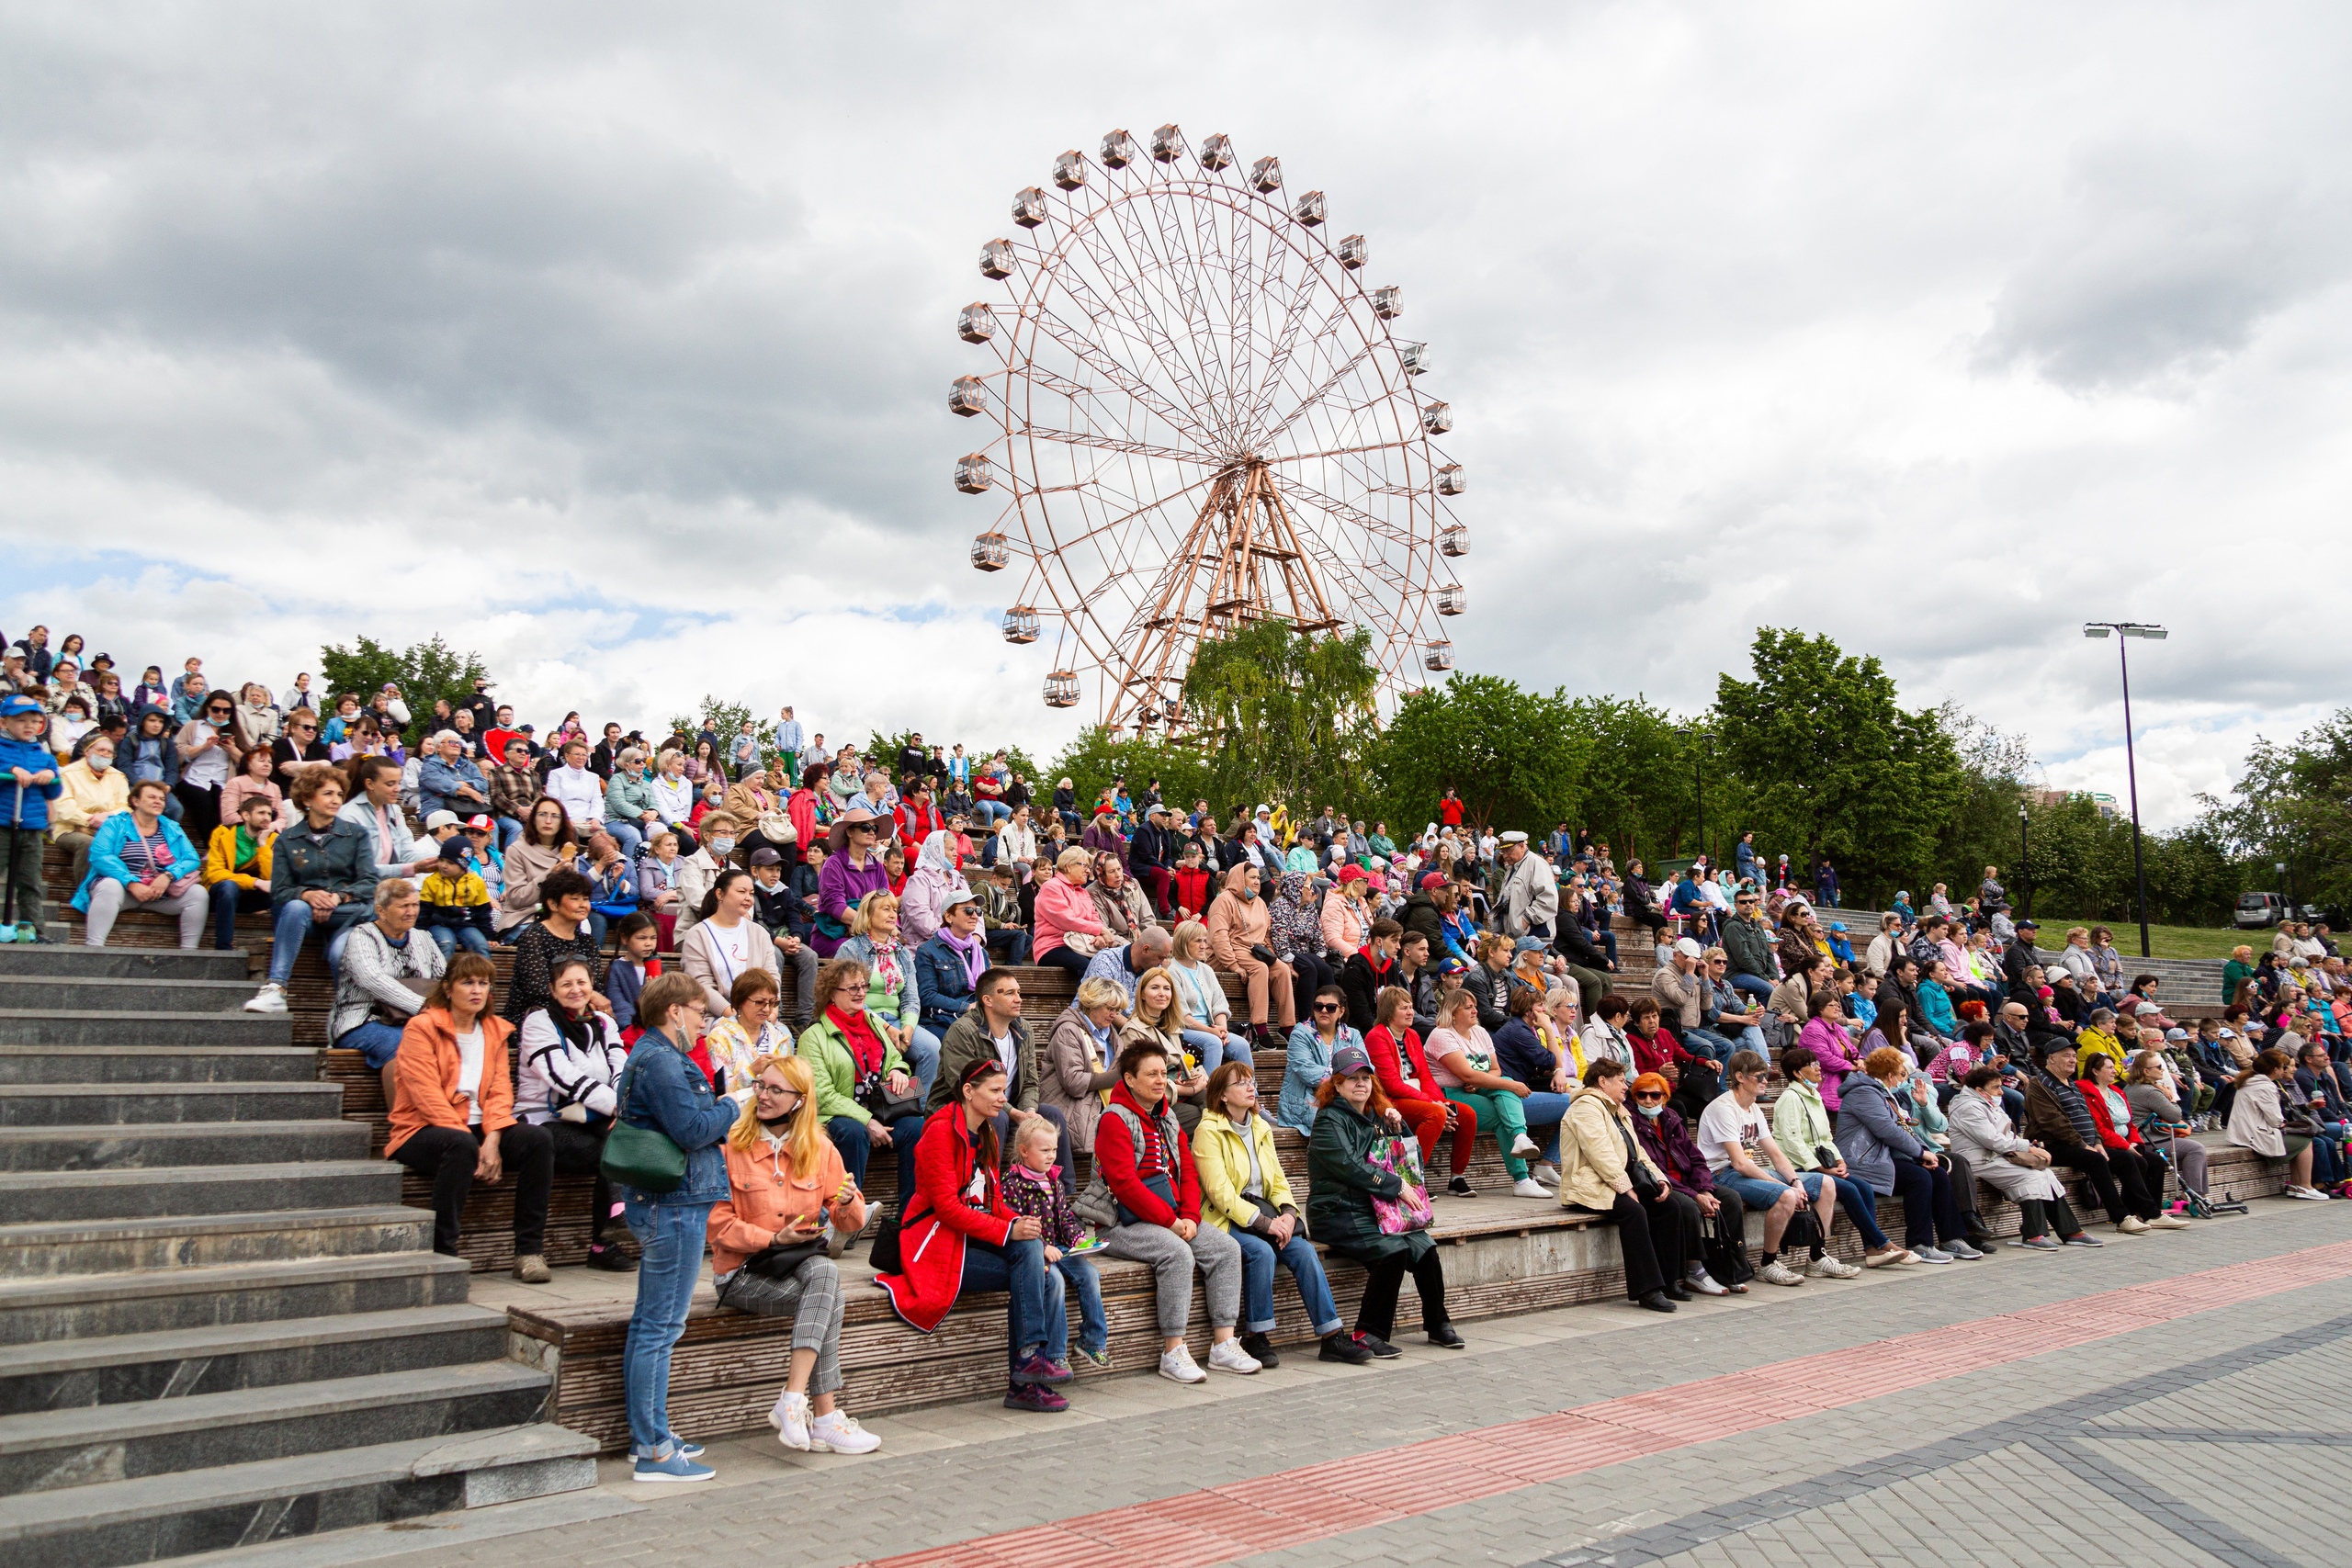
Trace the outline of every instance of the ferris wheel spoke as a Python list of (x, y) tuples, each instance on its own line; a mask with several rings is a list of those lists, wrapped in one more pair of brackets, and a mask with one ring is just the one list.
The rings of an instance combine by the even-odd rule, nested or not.
[[(1273, 425), (1257, 438), (1261, 450), (1314, 409), (1324, 405), (1326, 399), (1371, 358), (1380, 340), (1366, 338), (1350, 356), (1337, 367)], [(1345, 313), (1348, 301), (1342, 300), (1340, 309), (1330, 320)], [(1266, 400), (1271, 404), (1275, 389), (1270, 387)]]
[(1209, 436), (1182, 410), (1118, 360), (1096, 345), (1042, 303), (1023, 307), (1026, 312), (1060, 347), (1164, 422), (1173, 430), (1205, 445)]
[[(1202, 389), (1207, 379), (1200, 366), (1189, 364), (1182, 350), (1163, 325), (1147, 312), (1139, 311), (1132, 291), (1114, 288), (1109, 305), (1105, 308), (1091, 284), (1072, 273), (1061, 280), (1075, 295), (1082, 286), (1093, 307), (1112, 310), (1133, 328), (1139, 342), (1160, 360), (1176, 381), (1178, 390), (1191, 400), (1196, 415), (1206, 405)], [(1086, 224), (1072, 236), (1108, 278), (1136, 270), (1122, 266), (1119, 256), (1106, 243), (1095, 225)], [(1210, 432), (1195, 429), (1196, 436), (1205, 437)]]
[(1418, 437), (1400, 437), (1393, 440), (1303, 452), (1267, 455), (1264, 460), (1271, 464), (1287, 464), (1323, 458), (1333, 458), (1391, 450), (1408, 450), (1419, 445)]
[(1053, 442), (1068, 446), (1142, 456), (1196, 466), (1219, 466), (1225, 461), (1217, 456), (1182, 449), (1167, 447), (1133, 439), (1026, 424), (1016, 429), (1015, 435)]
[[(1287, 372), (1298, 338), (1299, 325), (1315, 296), (1311, 289), (1304, 287), (1295, 289), (1282, 326), (1274, 341), (1262, 377), (1253, 384), (1250, 406), (1240, 422), (1244, 431), (1254, 431), (1271, 407)], [(1347, 306), (1342, 296), (1333, 312), (1327, 312), (1319, 331), (1329, 330)]]
[(1182, 498), (1213, 482), (1216, 475), (1209, 474), (1178, 491), (1148, 500), (1140, 501), (1132, 509), (1097, 523), (1092, 523), (1083, 531), (1065, 539), (1057, 534), (1052, 536), (1056, 549), (1075, 549), (1148, 513), (1162, 510)]
[[(1115, 209), (1115, 222), (1132, 255), (1155, 261), (1157, 268), (1138, 267), (1140, 283), (1148, 276), (1153, 292), (1183, 323), (1193, 347), (1194, 363), (1206, 384), (1216, 370), (1216, 385), (1206, 389), (1216, 406), (1229, 401), (1230, 372), (1216, 350), (1214, 326), (1207, 319), (1204, 283), (1189, 248), (1139, 221), (1135, 202), (1122, 201)], [(1189, 276), (1179, 276), (1177, 262), (1181, 255)]]
[(1272, 474), (1272, 483), (1279, 492), (1314, 510), (1340, 519), (1392, 542), (1410, 547), (1418, 543), (1409, 528), (1403, 528), (1292, 478)]

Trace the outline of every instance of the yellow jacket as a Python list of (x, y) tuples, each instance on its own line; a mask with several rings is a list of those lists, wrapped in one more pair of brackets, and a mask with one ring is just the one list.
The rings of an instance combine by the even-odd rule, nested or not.
[[(2094, 1055), (2104, 1055), (2114, 1060), (2120, 1069), (2125, 1065), (2124, 1055), (2120, 1040), (2109, 1032), (2086, 1025), (2080, 1030), (2077, 1040), (2078, 1057), (2086, 1059)], [(2088, 1077), (2087, 1072), (2078, 1063), (2078, 1071), (2082, 1077)]]
[(58, 771), (62, 791), (49, 806), (52, 839), (72, 831), (95, 832), (94, 818), (128, 808), (129, 777), (118, 767), (100, 774), (92, 772), (85, 760), (71, 762)]
[(1627, 1179), (1627, 1140), (1653, 1182), (1662, 1186), (1666, 1180), (1634, 1137), (1631, 1115), (1595, 1088), (1578, 1088), (1572, 1096), (1569, 1111), (1560, 1128), (1560, 1203), (1601, 1211), (1611, 1208), (1621, 1181)]
[[(1205, 1111), (1190, 1141), (1201, 1189), (1201, 1221), (1222, 1230), (1249, 1229), (1260, 1212), (1242, 1193), (1249, 1181), (1250, 1156), (1241, 1134), (1221, 1111)], [(1250, 1118), (1265, 1200), (1278, 1209), (1297, 1208), (1275, 1149), (1272, 1122), (1261, 1111)]]
[(234, 866), (236, 825), (225, 823), (214, 829), (208, 844), (200, 882), (208, 888), (224, 881), (232, 882), (243, 888), (267, 891), (271, 886), (276, 830), (269, 831), (259, 844), (252, 872), (240, 871)]

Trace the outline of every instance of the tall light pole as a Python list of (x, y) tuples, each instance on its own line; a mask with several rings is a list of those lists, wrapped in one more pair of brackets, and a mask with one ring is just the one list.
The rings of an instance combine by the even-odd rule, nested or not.
[(2020, 857), (2019, 880), (2023, 886), (2022, 914), (2030, 919), (2032, 886), (2030, 858), (2029, 813), (2027, 802), (2021, 797), (2017, 807), (2020, 832)]
[(2115, 634), (2119, 641), (2127, 754), (2127, 769), (2133, 834), (2133, 852), (2139, 922), (2143, 958), (2152, 956), (2144, 877), (2141, 824), (2136, 795), (2136, 766), (2133, 751), (2128, 680), (2128, 640), (2137, 638), (2162, 640), (2169, 635), (2165, 626), (2144, 623), (2095, 622), (2085, 624), (2084, 634), (2087, 638), (2103, 638)]
[[(1692, 742), (1694, 782), (1697, 808), (1697, 829), (1699, 857), (1703, 860), (1708, 852), (1704, 825), (1703, 781), (1700, 746), (1703, 743), (1703, 731), (1695, 726), (1679, 728), (1679, 734)], [(1715, 868), (1710, 863), (1711, 872)]]

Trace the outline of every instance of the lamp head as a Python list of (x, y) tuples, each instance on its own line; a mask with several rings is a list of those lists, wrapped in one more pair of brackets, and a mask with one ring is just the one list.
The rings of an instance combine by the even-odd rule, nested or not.
[(2105, 625), (2085, 625), (2084, 635), (2087, 638), (2104, 639), (2109, 636), (2112, 628)]

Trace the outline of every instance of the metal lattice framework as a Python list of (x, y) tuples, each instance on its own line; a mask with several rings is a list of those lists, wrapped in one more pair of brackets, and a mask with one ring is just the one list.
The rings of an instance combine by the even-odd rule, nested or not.
[(1287, 198), (1277, 158), (1244, 162), (1223, 134), (1193, 147), (1173, 124), (1141, 141), (1121, 130), (1104, 135), (1097, 157), (1072, 150), (1056, 159), (1048, 185), (1021, 189), (1012, 201), (1013, 235), (983, 245), (979, 268), (1006, 296), (962, 310), (959, 335), (993, 352), (996, 367), (955, 380), (950, 408), (993, 429), (956, 468), (959, 491), (1009, 492), (998, 522), (973, 542), (972, 563), (982, 571), (1022, 566), (1021, 588), (1002, 622), (1008, 641), (1035, 643), (1052, 621), (1056, 649), (1044, 687), (1050, 706), (1074, 706), (1091, 680), (1101, 721), (1118, 728), (1180, 722), (1182, 683), (1199, 644), (1274, 615), (1309, 631), (1367, 628), (1388, 700), (1453, 661), (1438, 616), (1462, 614), (1465, 597), (1449, 565), (1468, 545), (1445, 500), (1464, 491), (1464, 474), (1430, 440), (1452, 427), (1448, 405), (1419, 393), (1427, 345), (1394, 335), (1403, 291), (1361, 281), (1368, 253), (1363, 235), (1329, 238), (1321, 191)]

